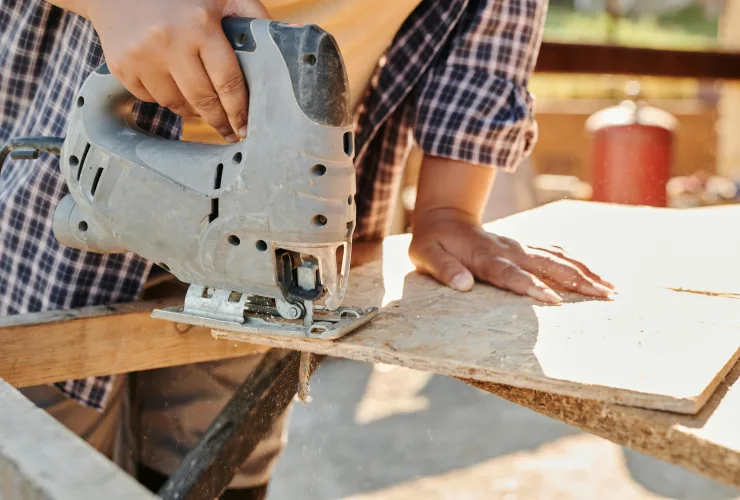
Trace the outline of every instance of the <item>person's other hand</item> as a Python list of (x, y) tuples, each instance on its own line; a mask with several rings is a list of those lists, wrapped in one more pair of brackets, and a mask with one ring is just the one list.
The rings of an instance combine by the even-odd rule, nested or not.
[(416, 215), (409, 255), (418, 271), (429, 274), (444, 284), (460, 291), (469, 291), (473, 287), (475, 279), (548, 303), (560, 303), (562, 299), (553, 288), (601, 298), (610, 297), (614, 287), (583, 264), (556, 247), (548, 249), (523, 246), (514, 240), (486, 232), (472, 216), (453, 209), (437, 209)]
[(223, 32), (221, 19), (229, 16), (269, 18), (268, 12), (259, 0), (98, 0), (87, 3), (84, 15), (90, 19), (100, 38), (108, 67), (112, 74), (139, 100), (159, 104), (184, 117), (199, 116), (229, 142), (235, 142), (246, 136), (248, 96), (246, 85), (234, 51)]

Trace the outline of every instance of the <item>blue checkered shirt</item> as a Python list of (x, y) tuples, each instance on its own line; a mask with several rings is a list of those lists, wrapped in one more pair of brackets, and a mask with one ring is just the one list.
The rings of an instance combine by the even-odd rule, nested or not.
[[(355, 115), (357, 187), (357, 239), (378, 239), (386, 235), (406, 160), (414, 142), (427, 154), (511, 171), (529, 153), (537, 136), (528, 84), (541, 39), (547, 2), (543, 0), (424, 0), (401, 27), (391, 47), (379, 62), (370, 85)], [(55, 156), (42, 154), (36, 162), (7, 162), (0, 178), (0, 314), (5, 315), (132, 301), (138, 296), (151, 269), (151, 263), (133, 254), (100, 255), (63, 247), (55, 239), (51, 230), (54, 207), (67, 191)], [(71, 103), (87, 75), (103, 61), (103, 52), (91, 23), (41, 0), (0, 0), (0, 143), (17, 136), (38, 135), (64, 137)], [(55, 385), (64, 393), (90, 407), (102, 409), (112, 386), (112, 376), (62, 382)], [(155, 105), (142, 104), (135, 111), (140, 126), (166, 138), (179, 138), (181, 123), (177, 116)]]

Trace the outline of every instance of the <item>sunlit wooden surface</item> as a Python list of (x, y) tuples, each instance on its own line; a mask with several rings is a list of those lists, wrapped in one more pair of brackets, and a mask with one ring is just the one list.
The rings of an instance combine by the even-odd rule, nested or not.
[(369, 325), (337, 342), (272, 338), (228, 332), (217, 333), (220, 337), (304, 350), (365, 361), (392, 363), (422, 370), (603, 401), (695, 414), (740, 355), (740, 312), (736, 295), (740, 290), (740, 272), (732, 266), (740, 251), (740, 234), (721, 230), (740, 212), (736, 208), (678, 211), (610, 206), (580, 202), (563, 202), (539, 208), (489, 225), (490, 230), (542, 245), (546, 241), (560, 244), (589, 263), (620, 288), (615, 301), (594, 300), (570, 294), (562, 306), (548, 306), (481, 284), (467, 295), (448, 289), (430, 278), (415, 273), (406, 253), (409, 236), (390, 237), (385, 241), (381, 258), (352, 271), (346, 305), (383, 307), (380, 316)]

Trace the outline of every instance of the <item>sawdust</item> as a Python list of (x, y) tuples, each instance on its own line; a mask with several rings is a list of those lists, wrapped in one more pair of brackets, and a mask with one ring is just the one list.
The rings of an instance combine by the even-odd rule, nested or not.
[(683, 288), (669, 288), (670, 290), (678, 292), (689, 293), (708, 296), (735, 299), (740, 299), (740, 294), (735, 293), (715, 292), (700, 290), (695, 290)]

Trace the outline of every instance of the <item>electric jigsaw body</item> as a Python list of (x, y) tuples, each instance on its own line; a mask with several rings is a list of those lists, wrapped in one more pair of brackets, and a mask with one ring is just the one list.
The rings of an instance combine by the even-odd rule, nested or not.
[(60, 168), (70, 191), (56, 207), (53, 223), (54, 236), (65, 246), (101, 253), (133, 252), (161, 266), (189, 285), (183, 306), (153, 311), (153, 316), (171, 321), (256, 334), (336, 339), (368, 322), (378, 313), (376, 308), (341, 307), (347, 287), (356, 210), (353, 137), (347, 76), (339, 49), (333, 37), (316, 26), (292, 26), (266, 20), (229, 18), (223, 20), (223, 29), (237, 55), (251, 94), (246, 139), (227, 146), (160, 139), (138, 129), (130, 116), (136, 99), (102, 66), (87, 78), (72, 109), (66, 139), (32, 138), (13, 141), (0, 154), (22, 159), (35, 158), (39, 150), (60, 153)]

